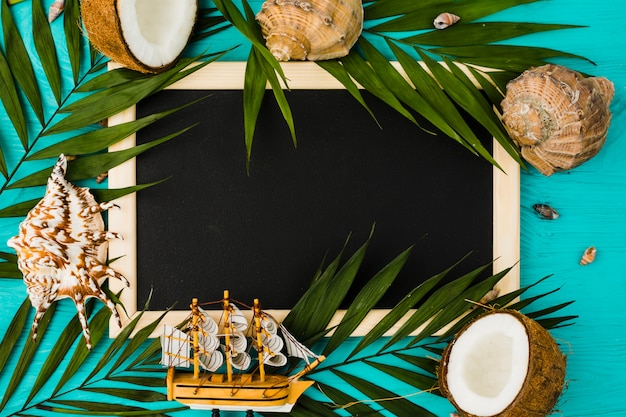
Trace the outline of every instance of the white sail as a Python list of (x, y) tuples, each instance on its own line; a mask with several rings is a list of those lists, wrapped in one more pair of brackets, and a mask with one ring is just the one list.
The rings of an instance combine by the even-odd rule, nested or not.
[(163, 333), (161, 337), (162, 355), (161, 364), (170, 367), (176, 366), (181, 367), (190, 367), (190, 344), (187, 334), (169, 325), (165, 325)]
[(280, 353), (284, 346), (284, 342), (280, 336), (276, 335), (265, 336), (264, 334), (263, 338), (263, 363), (268, 365), (277, 367), (284, 366), (287, 362), (287, 358), (284, 354)]
[(230, 306), (232, 309), (230, 316), (231, 324), (234, 329), (239, 332), (245, 334), (248, 328), (248, 321), (244, 315), (236, 305), (230, 303)]
[(278, 325), (277, 324), (273, 319), (265, 315), (264, 315), (261, 321), (261, 326), (265, 331), (271, 335), (273, 335), (277, 334)]
[(201, 353), (198, 356), (200, 365), (204, 369), (210, 372), (216, 372), (222, 365), (224, 361), (224, 356), (219, 351), (215, 351), (211, 354)]
[(241, 370), (245, 370), (249, 368), (251, 364), (251, 358), (249, 354), (245, 352), (238, 352), (238, 353), (231, 355), (231, 363), (234, 368)]
[(280, 327), (288, 354), (289, 356), (296, 357), (303, 359), (308, 362), (308, 358), (318, 358), (319, 356), (313, 352), (301, 343), (295, 339), (295, 337), (289, 333), (285, 327), (281, 323)]
[(247, 338), (242, 334), (241, 334), (237, 332), (231, 335), (231, 347), (234, 352), (243, 352), (247, 350), (248, 342)]
[(210, 316), (205, 310), (200, 307), (197, 308), (201, 314), (201, 326), (206, 333), (214, 335), (218, 335), (218, 324)]
[(220, 344), (218, 332), (219, 328), (216, 322), (210, 317), (206, 311), (199, 307), (198, 308), (202, 316), (201, 322), (201, 326), (204, 331), (199, 337), (199, 343), (200, 349), (204, 351), (206, 354), (210, 354), (217, 350)]
[(284, 354), (280, 353), (276, 353), (273, 355), (268, 354), (264, 353), (263, 358), (263, 363), (267, 365), (277, 367), (281, 367), (287, 364), (287, 358)]
[(209, 372), (214, 372), (218, 370), (224, 362), (224, 358), (221, 352), (217, 350), (220, 345), (218, 337), (210, 334), (204, 335), (200, 334), (198, 335), (199, 355), (199, 361), (201, 366)]

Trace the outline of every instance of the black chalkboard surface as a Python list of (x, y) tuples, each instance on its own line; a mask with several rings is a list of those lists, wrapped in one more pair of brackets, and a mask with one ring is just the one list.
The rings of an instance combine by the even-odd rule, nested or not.
[[(471, 250), (473, 254), (462, 264), (461, 272), (492, 261), (493, 254), (492, 166), (435, 130), (429, 123), (418, 118), (421, 129), (370, 95), (363, 93), (380, 125), (344, 90), (296, 90), (286, 93), (295, 119), (298, 144), (294, 148), (288, 129), (270, 92), (266, 94), (255, 136), (249, 175), (246, 171), (241, 91), (167, 90), (137, 105), (137, 118), (203, 97), (210, 96), (138, 133), (137, 144), (197, 123), (188, 133), (137, 157), (137, 183), (147, 183), (170, 175), (169, 180), (137, 194), (137, 301), (142, 306), (153, 288), (151, 309), (162, 310), (176, 303), (183, 310), (193, 296), (205, 300), (220, 299), (223, 289), (229, 288), (233, 298), (246, 302), (259, 297), (266, 308), (289, 309), (304, 292), (325, 255), (333, 259), (351, 234), (345, 258), (366, 241), (373, 224), (376, 228), (358, 279), (364, 282), (410, 245), (415, 244), (414, 253), (380, 307), (390, 307), (419, 282), (452, 265)], [(472, 126), (490, 149), (492, 137), (477, 126)]]

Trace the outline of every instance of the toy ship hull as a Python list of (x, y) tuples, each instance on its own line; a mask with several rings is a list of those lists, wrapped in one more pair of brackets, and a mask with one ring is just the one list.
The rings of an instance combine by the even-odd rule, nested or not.
[(169, 368), (167, 378), (167, 392), (168, 400), (175, 400), (188, 406), (193, 409), (218, 409), (226, 411), (244, 411), (248, 410), (289, 413), (297, 400), (308, 387), (312, 385), (314, 381), (305, 381), (293, 380), (286, 376), (276, 375), (266, 375), (265, 381), (260, 381), (257, 375), (247, 374), (233, 375), (232, 381), (227, 381), (224, 374), (214, 374), (210, 376), (196, 378), (192, 373), (176, 372), (174, 368)]

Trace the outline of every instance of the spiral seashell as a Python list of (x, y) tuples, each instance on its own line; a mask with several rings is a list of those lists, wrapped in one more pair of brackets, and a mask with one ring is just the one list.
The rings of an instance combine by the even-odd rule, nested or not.
[(580, 73), (561, 66), (549, 64), (543, 66), (529, 69), (508, 84), (505, 98), (502, 102), (502, 120), (506, 129), (512, 140), (520, 146), (523, 157), (543, 174), (548, 176), (558, 171), (570, 169), (580, 165), (597, 154), (605, 142), (611, 118), (609, 106), (614, 94), (614, 87), (612, 82), (602, 77), (594, 77), (584, 78)]
[(48, 15), (48, 19), (50, 23), (52, 22), (63, 12), (64, 8), (65, 0), (56, 0), (50, 5)]
[(556, 220), (559, 216), (559, 212), (558, 214), (557, 210), (550, 206), (545, 204), (534, 204), (533, 207), (534, 209), (543, 219), (548, 220)]
[(460, 16), (446, 12), (445, 12), (440, 14), (434, 19), (433, 24), (435, 28), (440, 30), (445, 29), (452, 25), (456, 23), (460, 20)]
[(342, 57), (348, 54), (351, 48), (356, 42), (362, 30), (363, 22), (363, 9), (361, 0), (266, 0), (256, 17), (261, 27), (263, 36), (266, 41), (266, 46), (279, 61), (300, 60), (318, 61)]
[(584, 266), (589, 264), (593, 262), (595, 259), (597, 251), (595, 247), (591, 246), (591, 247), (587, 248), (583, 254), (579, 262), (581, 266)]
[(18, 266), (23, 274), (29, 297), (36, 312), (32, 327), (32, 338), (36, 340), (38, 323), (45, 312), (55, 300), (69, 297), (75, 302), (87, 347), (91, 350), (91, 340), (84, 305), (85, 301), (91, 297), (96, 297), (106, 304), (120, 325), (120, 319), (114, 304), (100, 287), (98, 281), (108, 277), (120, 279), (128, 286), (128, 282), (125, 277), (106, 265), (108, 240), (121, 237), (116, 233), (105, 231), (101, 212), (115, 206), (113, 203), (97, 203), (88, 188), (78, 187), (65, 180), (67, 165), (66, 157), (62, 154), (55, 165), (49, 178), (45, 195), (29, 213), (19, 227), (19, 234), (8, 241), (8, 246), (16, 250), (18, 258)]

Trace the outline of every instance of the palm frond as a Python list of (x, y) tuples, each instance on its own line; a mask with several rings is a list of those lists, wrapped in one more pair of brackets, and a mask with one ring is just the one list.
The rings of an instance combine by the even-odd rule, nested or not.
[[(160, 322), (162, 316), (141, 329), (137, 329), (137, 325), (143, 314), (142, 310), (105, 349), (100, 350), (99, 359), (92, 356), (98, 355), (96, 347), (101, 343), (108, 330), (108, 325), (111, 314), (107, 308), (100, 308), (89, 321), (94, 351), (87, 351), (81, 332), (81, 327), (77, 315), (72, 318), (50, 351), (36, 378), (29, 395), (22, 403), (17, 413), (24, 415), (36, 410), (42, 410), (55, 413), (99, 413), (104, 412), (108, 415), (155, 415), (181, 410), (187, 408), (169, 403), (164, 407), (153, 407), (167, 398), (161, 391), (162, 377), (157, 381), (151, 376), (155, 369), (146, 363), (149, 358), (137, 353), (140, 347), (144, 346), (148, 336)], [(18, 366), (14, 372), (9, 387), (0, 408), (5, 406), (15, 386), (23, 379), (25, 370)], [(89, 376), (77, 378), (77, 374), (86, 359), (98, 361)], [(67, 398), (79, 392), (90, 394), (101, 394), (103, 397), (90, 395), (88, 400), (78, 400)], [(46, 382), (58, 374), (62, 374), (56, 386), (52, 389), (46, 386)], [(142, 405), (122, 406), (110, 398), (125, 399)], [(28, 347), (21, 356), (33, 354), (36, 349), (35, 342), (27, 341)], [(126, 383), (115, 387), (101, 385), (106, 381), (122, 381)], [(60, 371), (59, 364), (71, 354), (71, 359), (64, 371)], [(51, 312), (40, 326), (40, 332), (44, 330), (53, 316)], [(48, 396), (41, 401), (41, 392), (47, 392)], [(136, 357), (132, 364), (127, 364), (130, 357)], [(97, 304), (94, 300), (88, 308), (90, 310)], [(130, 336), (134, 331), (135, 335), (131, 340)], [(29, 363), (25, 359), (19, 363)], [(110, 401), (101, 401), (108, 397)], [(24, 314), (15, 317), (23, 318)]]
[[(502, 45), (495, 43), (539, 32), (578, 28), (574, 25), (538, 23), (477, 21), (512, 7), (542, 0), (526, 0), (433, 1), (408, 2), (399, 0), (374, 0), (365, 4), (365, 23), (363, 33), (356, 45), (346, 57), (318, 63), (349, 90), (353, 97), (371, 113), (354, 82), (381, 99), (395, 110), (417, 124), (411, 110), (419, 113), (436, 126), (441, 133), (453, 139), (470, 151), (497, 166), (497, 163), (455, 109), (451, 115), (436, 105), (442, 104), (448, 109), (457, 105), (484, 126), (516, 161), (523, 165), (518, 151), (504, 130), (493, 108), (498, 106), (501, 98), (491, 90), (484, 96), (479, 90), (495, 83), (503, 92), (506, 82), (528, 68), (546, 63), (548, 59), (559, 57), (586, 59), (576, 55), (544, 48)], [(264, 47), (258, 26), (247, 2), (243, 0), (244, 16), (232, 0), (217, 0), (216, 7), (251, 42), (252, 50), (248, 58), (244, 91), (251, 92), (244, 96), (245, 143), (249, 162), (260, 100), (259, 95), (264, 93), (265, 83), (269, 80), (291, 131), (293, 143), (296, 143), (291, 114), (269, 73), (263, 73), (260, 68), (271, 68), (285, 81), (280, 67)], [(479, 65), (498, 71), (492, 80), (490, 72), (479, 71), (479, 85), (467, 84), (465, 74), (450, 66), (450, 61), (467, 66)], [(442, 31), (433, 29), (432, 18), (444, 10), (463, 16), (461, 22)], [(449, 60), (448, 69), (436, 70), (430, 64), (426, 87), (421, 86), (424, 76), (416, 69), (417, 61), (435, 58), (437, 62)], [(402, 62), (403, 74), (389, 64), (389, 57)], [(435, 100), (424, 94), (424, 88), (431, 90), (433, 85), (441, 91), (435, 94)], [(383, 46), (378, 46), (374, 39), (383, 39)], [(407, 47), (415, 50), (410, 54), (402, 50)], [(406, 78), (411, 79), (412, 85), (407, 84)]]
[[(4, 395), (0, 404), (0, 411), (4, 408), (21, 381), (28, 371), (33, 358), (37, 350), (37, 346), (36, 341), (29, 337), (26, 340), (22, 351), (16, 366), (4, 393)], [(51, 320), (57, 305), (52, 305), (46, 312), (39, 322), (38, 331), (40, 334), (44, 334)]]
[[(428, 405), (428, 396), (439, 396), (436, 368), (444, 346), (461, 327), (491, 306), (477, 307), (471, 300), (479, 300), (508, 273), (509, 269), (490, 276), (483, 276), (490, 264), (481, 266), (450, 280), (451, 273), (461, 265), (468, 255), (453, 265), (425, 281), (408, 294), (375, 325), (356, 345), (352, 350), (338, 349), (346, 339), (346, 333), (362, 323), (365, 317), (361, 310), (368, 312), (392, 284), (393, 278), (401, 268), (410, 252), (409, 248), (376, 273), (351, 302), (341, 324), (333, 329), (341, 334), (323, 341), (324, 352), (330, 359), (308, 374), (316, 383), (314, 393), (308, 392), (304, 395), (323, 396), (329, 400), (306, 401), (295, 406), (294, 415), (330, 415), (340, 408), (352, 414), (367, 415), (380, 415), (384, 411), (397, 415), (434, 416)], [(333, 283), (334, 287), (349, 290), (353, 282), (351, 275), (341, 274), (341, 254), (316, 275), (309, 289), (298, 302), (295, 309), (285, 320), (289, 328), (300, 328), (302, 338), (310, 340), (319, 340), (324, 331), (310, 325), (310, 319), (299, 312), (304, 308), (314, 308), (320, 300), (326, 300), (332, 292), (322, 293), (322, 288), (328, 289), (333, 281), (345, 281), (345, 283)], [(527, 291), (548, 278), (544, 277), (535, 283), (498, 297), (489, 305), (517, 309), (527, 308), (535, 301), (556, 291), (551, 291), (535, 296), (524, 302), (516, 300)], [(527, 314), (551, 329), (569, 324), (577, 317), (570, 315), (551, 317), (571, 304), (566, 302)], [(357, 252), (361, 261), (371, 236)], [(376, 384), (371, 383), (373, 371), (381, 374)], [(405, 324), (392, 331), (392, 325), (397, 323), (404, 318)], [(351, 387), (349, 392), (339, 386), (343, 383)], [(450, 282), (439, 285), (445, 277)], [(438, 336), (430, 336), (437, 331), (442, 333)], [(353, 394), (353, 389), (362, 396)]]
[(5, 48), (6, 57), (9, 65), (12, 69), (12, 74), (17, 83), (21, 88), (31, 106), (31, 108), (39, 122), (43, 125), (44, 119), (43, 104), (36, 77), (26, 47), (16, 26), (8, 6), (2, 1), (0, 9), (5, 45), (10, 45), (10, 48)]
[[(119, 112), (218, 59), (222, 54), (203, 55), (180, 60), (177, 66), (158, 76), (140, 75), (121, 69), (106, 72), (107, 58), (95, 53), (80, 30), (79, 0), (66, 0), (62, 30), (53, 30), (45, 17), (41, 0), (33, 0), (30, 17), (34, 52), (30, 55), (6, 1), (0, 5), (4, 48), (0, 52), (0, 98), (11, 126), (13, 137), (3, 136), (0, 146), (0, 196), (9, 189), (19, 190), (22, 200), (0, 210), (1, 217), (16, 217), (25, 215), (39, 200), (51, 166), (59, 153), (77, 155), (69, 167), (75, 180), (89, 179), (161, 143), (183, 134), (191, 126), (144, 145), (119, 152), (105, 152), (106, 148), (158, 120), (169, 116), (181, 108), (176, 108), (119, 126), (101, 127), (98, 122)], [(66, 396), (83, 388), (87, 391), (98, 387), (97, 382), (110, 378), (138, 378), (134, 368), (151, 368), (144, 360), (124, 369), (121, 364), (138, 350), (139, 346), (147, 337), (147, 330), (137, 331), (138, 337), (128, 342), (129, 335), (136, 325), (136, 321), (110, 345), (94, 373), (77, 388), (71, 384), (88, 358), (93, 359), (81, 335), (82, 328), (76, 316), (67, 323), (49, 352), (40, 352), (38, 343), (28, 337), (30, 302), (26, 298), (10, 324), (0, 347), (0, 369), (12, 359), (16, 361), (0, 403), (0, 410), (18, 407), (21, 415), (28, 415), (30, 410), (52, 410), (83, 413), (91, 411), (121, 409), (114, 401), (103, 402), (109, 407), (98, 405), (96, 400), (63, 405)], [(106, 339), (111, 312), (101, 307), (90, 319), (91, 336), (94, 347)], [(5, 278), (21, 278), (15, 254), (0, 253), (0, 275)], [(112, 199), (161, 182), (155, 182), (117, 190), (92, 190), (99, 199)], [(197, 33), (209, 36), (216, 25), (225, 26), (225, 20), (202, 15)], [(45, 337), (46, 328), (53, 320), (56, 302), (47, 311), (38, 328), (39, 337)], [(27, 375), (37, 375), (26, 396), (14, 396)], [(149, 410), (144, 406), (134, 407), (129, 413), (149, 415), (162, 413)], [(34, 358), (43, 356), (46, 360), (38, 370), (33, 369)], [(143, 381), (155, 387), (152, 368)], [(72, 70), (68, 77), (61, 77), (65, 70), (61, 65), (68, 62)], [(147, 396), (150, 401), (163, 398), (157, 390)], [(45, 77), (34, 77), (34, 67), (41, 68)], [(59, 369), (59, 363), (70, 356), (66, 369)], [(170, 404), (163, 410), (167, 412), (183, 409)], [(59, 381), (51, 389), (47, 381), (56, 377)], [(10, 146), (12, 158), (9, 162), (5, 156)], [(96, 373), (104, 367), (108, 367), (105, 376)], [(113, 391), (102, 394), (112, 399)], [(192, 61), (201, 61), (198, 65), (188, 66)], [(128, 393), (136, 392), (136, 385)]]

